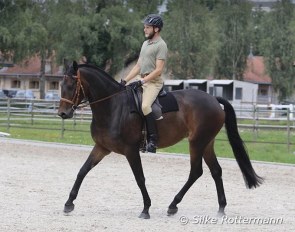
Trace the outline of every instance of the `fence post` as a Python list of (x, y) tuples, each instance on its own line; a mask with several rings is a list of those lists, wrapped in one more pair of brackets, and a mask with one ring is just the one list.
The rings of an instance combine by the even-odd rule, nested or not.
[(274, 104), (269, 105), (271, 106), (271, 111), (270, 118), (275, 118), (275, 111), (276, 109)]
[(11, 109), (11, 98), (8, 98), (7, 103), (7, 132), (11, 131), (10, 130), (10, 123)]
[(35, 124), (34, 123), (34, 100), (33, 102), (32, 100), (29, 108), (31, 111), (31, 125)]
[(257, 119), (257, 106), (255, 103), (253, 106), (253, 129), (254, 139), (256, 142), (257, 138), (257, 131), (258, 133), (257, 128), (257, 122), (258, 124)]
[(290, 120), (293, 120), (294, 114), (294, 105), (292, 104), (290, 104)]
[(77, 115), (76, 111), (74, 111), (73, 120), (73, 128), (76, 129), (76, 124), (77, 126), (76, 119)]
[(291, 135), (290, 130), (290, 118), (291, 110), (289, 107), (287, 110), (287, 140), (288, 154), (290, 151), (290, 133)]
[(61, 133), (61, 137), (63, 140), (64, 136), (65, 126), (64, 119), (62, 119)]

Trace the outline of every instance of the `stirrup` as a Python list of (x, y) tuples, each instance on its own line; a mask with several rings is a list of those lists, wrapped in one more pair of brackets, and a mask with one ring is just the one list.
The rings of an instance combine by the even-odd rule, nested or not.
[(146, 147), (146, 152), (155, 153), (156, 153), (157, 146), (156, 146), (152, 143), (148, 143)]

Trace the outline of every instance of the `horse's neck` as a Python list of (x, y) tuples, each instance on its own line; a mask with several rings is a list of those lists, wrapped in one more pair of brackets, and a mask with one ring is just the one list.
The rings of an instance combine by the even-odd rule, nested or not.
[(92, 116), (94, 120), (96, 127), (100, 127), (104, 128), (109, 127), (116, 127), (116, 129), (121, 122), (120, 118), (122, 118), (126, 111), (127, 107), (127, 101), (128, 101), (127, 97), (124, 92), (118, 92), (118, 94), (112, 95), (106, 98), (102, 99), (98, 101), (94, 101), (93, 104), (90, 105), (92, 113)]
[(97, 74), (86, 74), (84, 78), (88, 84), (88, 89), (89, 87), (88, 94), (88, 100), (91, 102), (100, 101), (111, 96), (115, 94), (121, 90), (119, 85), (115, 84), (113, 80), (109, 80), (107, 76), (100, 76), (104, 74)]
[(105, 76), (97, 71), (95, 72), (86, 70), (82, 72), (82, 74), (84, 79), (87, 83), (88, 90), (86, 95), (90, 104), (91, 109), (96, 122), (98, 124), (102, 123), (102, 125), (106, 123), (106, 120), (116, 118), (112, 116), (117, 114), (118, 108), (122, 107), (121, 101), (123, 96), (121, 92), (122, 90), (119, 84), (115, 83), (115, 81), (108, 79), (112, 77)]

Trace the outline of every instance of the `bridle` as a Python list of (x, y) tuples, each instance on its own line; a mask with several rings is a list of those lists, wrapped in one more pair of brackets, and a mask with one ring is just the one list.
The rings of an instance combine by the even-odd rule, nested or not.
[[(79, 103), (79, 100), (81, 89), (84, 96), (85, 98), (85, 92), (83, 86), (81, 82), (80, 73), (78, 69), (77, 74), (77, 76), (72, 76), (72, 78), (76, 79), (76, 88), (75, 93), (72, 99), (72, 100), (67, 99), (65, 98), (61, 98), (60, 100), (68, 103), (72, 105), (72, 109), (75, 111), (78, 107)], [(64, 75), (64, 78), (68, 77), (66, 76), (68, 75)]]
[[(64, 98), (59, 99), (72, 105), (72, 108), (74, 112), (78, 107), (81, 108), (86, 107), (86, 106), (101, 102), (110, 98), (121, 93), (126, 91), (126, 89), (122, 91), (117, 92), (111, 95), (106, 97), (92, 102), (86, 103), (88, 101), (86, 100), (79, 103), (79, 100), (81, 89), (84, 96), (85, 97), (86, 97), (85, 93), (81, 80), (80, 76), (80, 72), (78, 69), (77, 74), (77, 76), (72, 76), (72, 78), (76, 79), (76, 88), (75, 93), (72, 99), (73, 100), (71, 100)], [(67, 77), (67, 75), (64, 75), (64, 77)], [(82, 106), (79, 106), (80, 105)]]

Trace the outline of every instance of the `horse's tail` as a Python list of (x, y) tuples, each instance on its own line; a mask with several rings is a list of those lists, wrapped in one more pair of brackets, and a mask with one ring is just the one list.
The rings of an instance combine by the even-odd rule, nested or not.
[(225, 126), (227, 133), (228, 138), (230, 143), (235, 157), (243, 175), (246, 185), (249, 188), (255, 188), (259, 186), (263, 182), (263, 178), (259, 177), (255, 172), (250, 161), (246, 148), (243, 141), (240, 136), (238, 130), (236, 116), (234, 109), (230, 103), (226, 100), (220, 97), (216, 97), (216, 98), (220, 104), (221, 103), (224, 107), (225, 115)]

